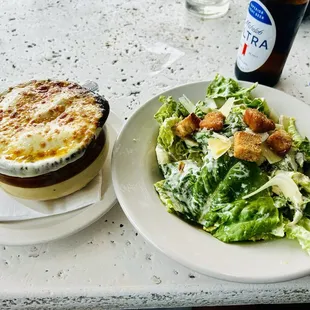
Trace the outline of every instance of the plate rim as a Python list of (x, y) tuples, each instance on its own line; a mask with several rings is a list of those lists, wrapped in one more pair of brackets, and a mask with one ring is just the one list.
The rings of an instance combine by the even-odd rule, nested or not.
[[(130, 209), (126, 207), (126, 202), (121, 190), (119, 182), (117, 182), (116, 170), (117, 170), (114, 164), (118, 145), (119, 145), (126, 128), (126, 126), (152, 102), (162, 95), (166, 95), (170, 92), (185, 87), (197, 85), (207, 85), (213, 80), (203, 80), (189, 83), (185, 83), (171, 87), (149, 98), (137, 109), (131, 115), (128, 120), (124, 123), (120, 132), (114, 144), (112, 152), (112, 179), (115, 192), (120, 205), (122, 209), (131, 223), (135, 228), (148, 242), (165, 255), (170, 258), (186, 267), (194, 270), (202, 274), (215, 278), (233, 282), (258, 284), (256, 283), (272, 283), (284, 281), (288, 281), (294, 279), (309, 275), (310, 273), (310, 268), (293, 273), (295, 274), (274, 276), (271, 278), (261, 278), (237, 276), (225, 273), (221, 273), (215, 272), (208, 268), (200, 268), (199, 266), (191, 264), (189, 261), (178, 255), (166, 245), (164, 246), (153, 241), (151, 235), (137, 224), (133, 218), (134, 214), (131, 214)], [(285, 95), (300, 103), (309, 107), (306, 103), (280, 90), (260, 84), (257, 87), (267, 88), (275, 94), (280, 93)], [(253, 85), (253, 83), (247, 81), (237, 80), (245, 86)]]
[[(18, 228), (18, 224), (29, 223), (42, 223), (49, 220), (49, 217), (30, 219), (24, 221), (4, 222), (0, 223), (0, 232), (3, 230), (12, 231), (20, 231), (21, 235), (26, 230), (37, 231), (38, 238), (30, 240), (26, 237), (23, 241), (15, 237), (11, 240), (2, 239), (2, 234), (0, 233), (0, 244), (7, 246), (18, 246), (35, 245), (57, 240), (62, 239), (79, 232), (92, 224), (98, 220), (112, 208), (117, 202), (117, 198), (114, 189), (112, 179), (112, 169), (110, 169), (110, 176), (109, 185), (106, 191), (110, 191), (109, 195), (110, 195), (109, 201), (102, 211), (102, 205), (105, 205), (104, 199), (87, 207), (59, 215), (53, 216), (59, 218), (60, 222), (37, 228)], [(106, 122), (106, 124), (112, 127), (115, 132), (115, 137), (109, 137), (109, 151), (110, 153), (109, 159), (112, 164), (112, 155), (114, 144), (123, 125), (122, 120), (111, 110), (110, 114)], [(51, 227), (54, 232), (54, 234), (44, 238), (40, 237), (40, 232), (44, 231), (47, 232)], [(65, 232), (58, 230), (59, 226), (68, 228)], [(67, 217), (71, 214), (72, 216), (61, 222), (61, 217)], [(71, 224), (75, 221), (75, 225)], [(88, 218), (88, 221), (83, 220)]]

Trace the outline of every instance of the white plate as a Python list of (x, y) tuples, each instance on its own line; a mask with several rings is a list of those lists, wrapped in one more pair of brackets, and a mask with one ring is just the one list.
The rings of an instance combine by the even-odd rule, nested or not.
[[(112, 175), (115, 192), (124, 211), (131, 222), (142, 235), (157, 248), (168, 256), (186, 266), (207, 275), (233, 281), (258, 283), (287, 280), (310, 274), (310, 257), (302, 250), (297, 241), (281, 240), (267, 242), (227, 244), (221, 242), (207, 233), (191, 226), (175, 216), (168, 213), (160, 201), (154, 189), (153, 184), (162, 178), (157, 165), (155, 154), (155, 144), (158, 131), (158, 126), (153, 116), (160, 106), (157, 95), (137, 110), (124, 126), (115, 144), (112, 156)], [(307, 105), (284, 93), (268, 87), (258, 86), (253, 94), (258, 97), (265, 97), (269, 105), (281, 114), (295, 116), (301, 133), (310, 135), (309, 119), (310, 109)], [(177, 99), (184, 94), (190, 99), (195, 102), (205, 97), (208, 82), (201, 82), (181, 86), (167, 91), (160, 95), (170, 95)], [(251, 85), (248, 83), (241, 83), (245, 86)]]
[(114, 142), (122, 125), (121, 120), (111, 111), (106, 124), (109, 142), (110, 140), (108, 155), (103, 167), (103, 183), (105, 186), (103, 190), (103, 200), (88, 207), (61, 215), (53, 216), (46, 218), (23, 221), (11, 223), (0, 223), (0, 244), (5, 245), (25, 245), (42, 243), (66, 237), (75, 233), (85, 228), (97, 220), (111, 209), (116, 202), (116, 198), (112, 183), (111, 172), (111, 155)]

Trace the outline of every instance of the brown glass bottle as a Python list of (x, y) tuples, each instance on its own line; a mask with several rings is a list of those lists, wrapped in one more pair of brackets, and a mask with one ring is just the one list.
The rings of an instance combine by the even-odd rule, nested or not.
[(295, 37), (307, 7), (309, 0), (254, 0), (250, 1), (248, 14), (238, 53), (238, 57), (235, 67), (235, 74), (237, 79), (254, 82), (258, 82), (265, 85), (274, 86), (278, 82)]

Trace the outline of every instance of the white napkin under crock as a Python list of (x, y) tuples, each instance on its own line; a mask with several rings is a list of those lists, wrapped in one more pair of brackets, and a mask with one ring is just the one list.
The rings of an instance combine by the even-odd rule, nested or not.
[(44, 217), (66, 213), (75, 210), (80, 209), (100, 201), (102, 193), (102, 171), (84, 188), (72, 194), (65, 197), (48, 201), (36, 201), (16, 198), (8, 194), (0, 188), (0, 221), (4, 222), (7, 221), (14, 221), (39, 218)]

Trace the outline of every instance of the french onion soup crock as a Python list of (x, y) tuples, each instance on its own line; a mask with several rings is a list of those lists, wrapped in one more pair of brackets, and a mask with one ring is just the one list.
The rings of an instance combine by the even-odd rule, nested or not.
[(102, 167), (107, 153), (108, 143), (103, 126), (109, 114), (109, 104), (103, 97), (75, 83), (64, 81), (42, 80), (35, 80), (12, 87), (0, 94), (0, 184), (3, 189), (10, 194), (20, 198), (39, 200), (46, 200), (58, 198), (68, 195), (86, 186), (98, 173)]

